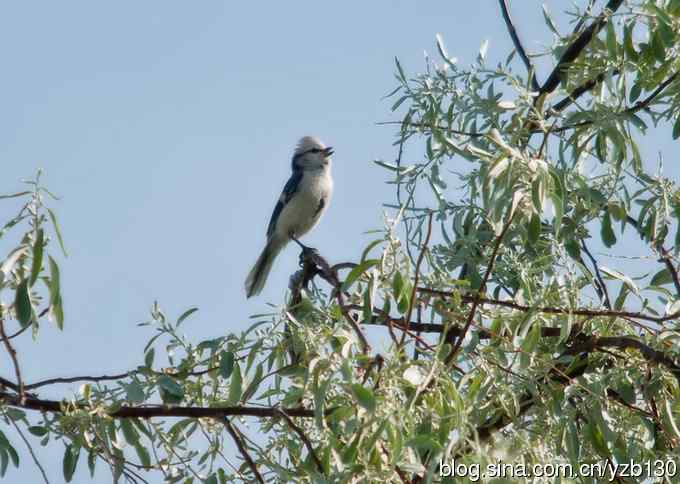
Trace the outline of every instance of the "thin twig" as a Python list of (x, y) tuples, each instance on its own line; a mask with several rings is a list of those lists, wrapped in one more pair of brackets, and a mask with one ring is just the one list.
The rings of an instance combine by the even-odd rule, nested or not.
[[(424, 123), (412, 122), (405, 123), (402, 121), (385, 121), (381, 122), (377, 122), (376, 125), (382, 126), (389, 125), (404, 125), (410, 127), (421, 128), (419, 129), (427, 128), (431, 128), (432, 126)], [(456, 130), (448, 127), (436, 126), (438, 128), (446, 131), (451, 134), (455, 134), (463, 136), (467, 136), (475, 138), (484, 136), (484, 133), (476, 132), (472, 132)]]
[[(421, 265), (429, 244), (432, 232), (432, 223), (434, 212), (430, 212), (428, 219), (428, 226), (425, 240), (422, 246), (416, 263), (413, 287), (411, 292), (408, 310), (405, 317), (406, 329), (409, 330), (408, 325), (411, 319), (412, 313), (414, 307), (417, 289), (419, 280)], [(404, 331), (400, 340), (399, 345), (401, 347), (404, 343), (406, 335)]]
[(307, 436), (301, 428), (288, 416), (284, 409), (280, 410), (280, 414), (285, 421), (288, 425), (300, 438), (304, 444), (313, 460), (320, 474), (325, 475), (324, 467), (322, 463), (318, 457), (313, 446), (311, 442)]
[(501, 9), (504, 20), (516, 50), (520, 56), (526, 67), (531, 84), (533, 90), (537, 92), (541, 89), (536, 79), (536, 71), (529, 58), (519, 38), (518, 34), (510, 16), (507, 0), (499, 0), (499, 4)]
[(22, 400), (25, 396), (25, 390), (20, 368), (16, 352), (6, 335), (4, 327), (4, 320), (0, 318), (0, 335), (13, 363), (18, 386), (19, 388), (19, 394)]
[(254, 475), (257, 481), (262, 484), (265, 484), (265, 481), (258, 469), (257, 466), (248, 452), (240, 436), (237, 431), (226, 416), (223, 420), (223, 424), (231, 436), (238, 448), (242, 456), (250, 468)]
[[(484, 294), (487, 283), (493, 270), (494, 264), (504, 237), (511, 225), (516, 213), (513, 211), (508, 214), (508, 219), (497, 238), (491, 256), (490, 260), (480, 286), (477, 294)], [(474, 319), (479, 302), (479, 298), (474, 300), (467, 319), (467, 320), (462, 332), (461, 336), (457, 338), (455, 345), (445, 360), (445, 364), (448, 365), (452, 363), (458, 350), (460, 347)]]
[(674, 285), (676, 290), (676, 294), (680, 297), (680, 281), (677, 270), (672, 261), (671, 256), (667, 250), (662, 246), (658, 246), (658, 249), (661, 254), (661, 260), (665, 265), (671, 276)]
[(35, 464), (38, 468), (46, 484), (50, 484), (46, 473), (44, 469), (36, 455), (30, 443), (23, 433), (20, 428), (13, 419), (9, 418), (9, 420), (25, 444)]
[(601, 289), (604, 300), (605, 306), (611, 311), (612, 307), (607, 288), (601, 274), (597, 260), (593, 256), (586, 245), (585, 241), (582, 241), (582, 247), (585, 253), (590, 260), (594, 268), (596, 277)]

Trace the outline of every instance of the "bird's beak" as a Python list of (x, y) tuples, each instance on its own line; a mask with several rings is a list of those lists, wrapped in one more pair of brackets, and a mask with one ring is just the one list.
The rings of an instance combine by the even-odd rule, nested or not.
[(332, 147), (328, 147), (323, 150), (323, 152), (325, 157), (330, 157), (334, 152)]

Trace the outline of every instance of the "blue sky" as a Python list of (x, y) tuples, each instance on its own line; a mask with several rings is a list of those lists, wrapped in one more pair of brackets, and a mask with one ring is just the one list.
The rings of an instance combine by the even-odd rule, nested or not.
[[(35, 344), (27, 338), (17, 344), (26, 381), (69, 375), (111, 373), (136, 367), (150, 330), (135, 326), (148, 318), (148, 307), (157, 299), (171, 317), (194, 305), (201, 309), (185, 328), (197, 340), (246, 328), (249, 314), (267, 311), (267, 303), (282, 304), (289, 275), (295, 270), (298, 252), (291, 246), (281, 255), (262, 295), (246, 301), (242, 282), (263, 245), (270, 212), (289, 174), (289, 161), (295, 143), (302, 135), (315, 134), (334, 147), (335, 196), (325, 217), (306, 241), (334, 262), (357, 259), (370, 237), (363, 232), (383, 226), (381, 203), (394, 201), (386, 173), (371, 163), (374, 158), (394, 160), (393, 127), (376, 126), (375, 122), (398, 119), (388, 111), (393, 101), (380, 99), (395, 87), (393, 58), (398, 56), (408, 73), (424, 69), (423, 50), (436, 57), (435, 34), (442, 34), (450, 54), (463, 65), (473, 62), (483, 39), (490, 39), (489, 57), (504, 59), (511, 47), (496, 2), (382, 1), (364, 2), (180, 2), (176, 1), (116, 2), (7, 2), (0, 5), (0, 161), (3, 166), (0, 193), (20, 190), (20, 181), (43, 167), (45, 183), (63, 199), (52, 204), (60, 217), (70, 257), (60, 259), (67, 318), (64, 333), (45, 326)], [(550, 40), (538, 2), (513, 2), (513, 13), (529, 51), (535, 51)], [(39, 449), (49, 473), (60, 482), (62, 448), (57, 444), (47, 453)], [(23, 474), (36, 483), (38, 476), (24, 452)], [(0, 216), (4, 220), (15, 206), (0, 203)], [(66, 386), (49, 397), (67, 396), (72, 389)], [(547, 2), (557, 16), (561, 2)], [(3, 375), (9, 374), (9, 362), (2, 358)], [(3, 257), (10, 247), (6, 240), (0, 242)], [(8, 479), (16, 479), (19, 472), (10, 468)], [(100, 482), (109, 482), (109, 474), (99, 473)], [(77, 480), (85, 479), (83, 461)]]

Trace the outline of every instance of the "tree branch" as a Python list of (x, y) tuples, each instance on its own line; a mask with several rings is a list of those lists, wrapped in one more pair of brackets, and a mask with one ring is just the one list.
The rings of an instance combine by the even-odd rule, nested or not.
[(238, 448), (241, 454), (253, 473), (259, 483), (265, 484), (265, 480), (259, 471), (256, 465), (245, 446), (238, 432), (227, 418), (225, 417), (222, 421), (225, 427), (231, 436)]
[[(575, 60), (587, 46), (590, 42), (601, 30), (607, 24), (609, 15), (617, 10), (623, 2), (623, 0), (609, 0), (603, 11), (592, 24), (589, 25), (569, 46), (565, 51), (546, 81), (540, 89), (539, 94), (544, 95), (553, 92), (557, 87), (562, 79), (563, 74), (569, 64)], [(537, 100), (541, 97), (540, 95)]]
[(499, 4), (501, 9), (504, 20), (516, 50), (520, 56), (526, 67), (532, 88), (536, 92), (540, 92), (540, 87), (536, 79), (536, 71), (529, 58), (520, 40), (517, 32), (510, 16), (507, 0), (499, 0)]
[[(620, 317), (653, 322), (658, 324), (680, 317), (680, 311), (664, 316), (654, 316), (644, 313), (623, 311), (595, 310), (580, 308), (573, 309), (567, 308), (539, 306), (540, 307), (532, 307), (503, 300), (493, 299), (476, 296), (463, 295), (459, 297), (465, 302), (472, 303), (476, 302), (480, 305), (486, 304), (505, 307), (525, 312), (531, 310), (547, 314), (569, 314), (594, 317)], [(419, 287), (418, 291), (445, 297), (453, 297), (454, 293), (449, 291), (437, 290), (423, 287)]]
[[(142, 418), (146, 419), (158, 417), (222, 418), (228, 416), (247, 416), (265, 418), (278, 417), (281, 409), (276, 407), (235, 406), (215, 407), (163, 406), (156, 405), (142, 407), (122, 406), (117, 410), (106, 413), (111, 418)], [(0, 392), (0, 402), (6, 405), (31, 410), (55, 413), (66, 413), (69, 409), (92, 410), (91, 406), (65, 401), (48, 400), (26, 395), (24, 401), (16, 395), (5, 392)], [(285, 408), (285, 412), (290, 416), (310, 418), (315, 416), (314, 410), (301, 407)], [(330, 414), (334, 409), (326, 410), (326, 415)]]
[[(497, 238), (491, 256), (490, 260), (480, 286), (478, 292), (480, 295), (484, 293), (486, 288), (487, 283), (493, 270), (493, 267), (501, 245), (505, 235), (512, 224), (513, 219), (516, 212), (510, 212), (508, 215), (508, 219)], [(458, 350), (474, 319), (476, 311), (480, 301), (478, 296), (473, 302), (465, 325), (460, 336), (457, 339), (455, 345), (445, 360), (447, 366), (452, 363)]]
[(604, 300), (605, 306), (611, 311), (612, 307), (607, 288), (601, 274), (597, 261), (593, 256), (586, 245), (585, 241), (582, 241), (581, 245), (585, 253), (590, 260), (593, 266), (595, 271), (596, 279), (600, 287), (602, 292), (601, 296)]
[(671, 276), (674, 285), (676, 290), (676, 295), (680, 298), (680, 281), (677, 270), (673, 264), (671, 256), (667, 250), (663, 246), (659, 245), (657, 249), (661, 254), (660, 261), (664, 263)]
[(4, 320), (0, 318), (0, 337), (1, 337), (14, 366), (15, 374), (17, 380), (18, 390), (19, 394), (22, 399), (25, 397), (25, 390), (20, 368), (18, 361), (17, 355), (15, 350), (11, 344), (5, 332), (4, 325)]
[[(609, 73), (603, 72), (594, 78), (589, 80), (576, 88), (567, 96), (552, 106), (545, 114), (546, 119), (562, 111), (574, 102), (581, 96), (592, 89), (603, 81), (608, 74)], [(611, 75), (616, 75), (620, 74), (619, 69), (614, 69), (611, 73)]]
[(411, 293), (408, 310), (405, 317), (406, 331), (402, 333), (402, 336), (398, 345), (403, 345), (406, 336), (406, 332), (410, 329), (408, 325), (411, 319), (413, 308), (415, 303), (417, 287), (418, 285), (421, 265), (429, 244), (432, 232), (432, 223), (434, 212), (430, 212), (428, 219), (428, 226), (425, 240), (418, 257), (415, 268), (414, 283)]
[(318, 470), (321, 475), (325, 475), (324, 467), (322, 463), (318, 457), (313, 446), (311, 442), (307, 436), (301, 428), (295, 424), (293, 420), (287, 415), (286, 411), (282, 410), (279, 410), (279, 415), (285, 420), (288, 425), (300, 438), (307, 449), (310, 455), (314, 461), (316, 466)]
[(660, 364), (668, 368), (675, 377), (680, 385), (680, 366), (663, 352), (656, 350), (639, 340), (635, 338), (627, 336), (605, 337), (599, 337), (593, 336), (584, 342), (574, 346), (566, 351), (565, 354), (576, 354), (586, 352), (590, 352), (604, 348), (611, 347), (621, 349), (637, 349), (647, 361)]
[(303, 267), (291, 277), (290, 286), (294, 296), (291, 301), (301, 300), (301, 289), (306, 286), (313, 277), (318, 274), (334, 288), (335, 297), (343, 315), (353, 329), (359, 340), (362, 352), (367, 355), (370, 351), (370, 346), (363, 332), (354, 318), (348, 310), (344, 302), (344, 297), (341, 285), (336, 272), (332, 269), (328, 263), (316, 250), (309, 249), (303, 251), (300, 257), (300, 261)]

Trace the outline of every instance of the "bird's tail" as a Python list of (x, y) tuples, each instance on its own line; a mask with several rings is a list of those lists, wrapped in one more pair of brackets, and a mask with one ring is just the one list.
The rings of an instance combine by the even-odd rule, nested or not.
[(285, 239), (280, 239), (274, 235), (268, 240), (267, 244), (253, 267), (247, 277), (245, 284), (246, 295), (249, 298), (260, 293), (264, 286), (275, 259), (287, 242)]

